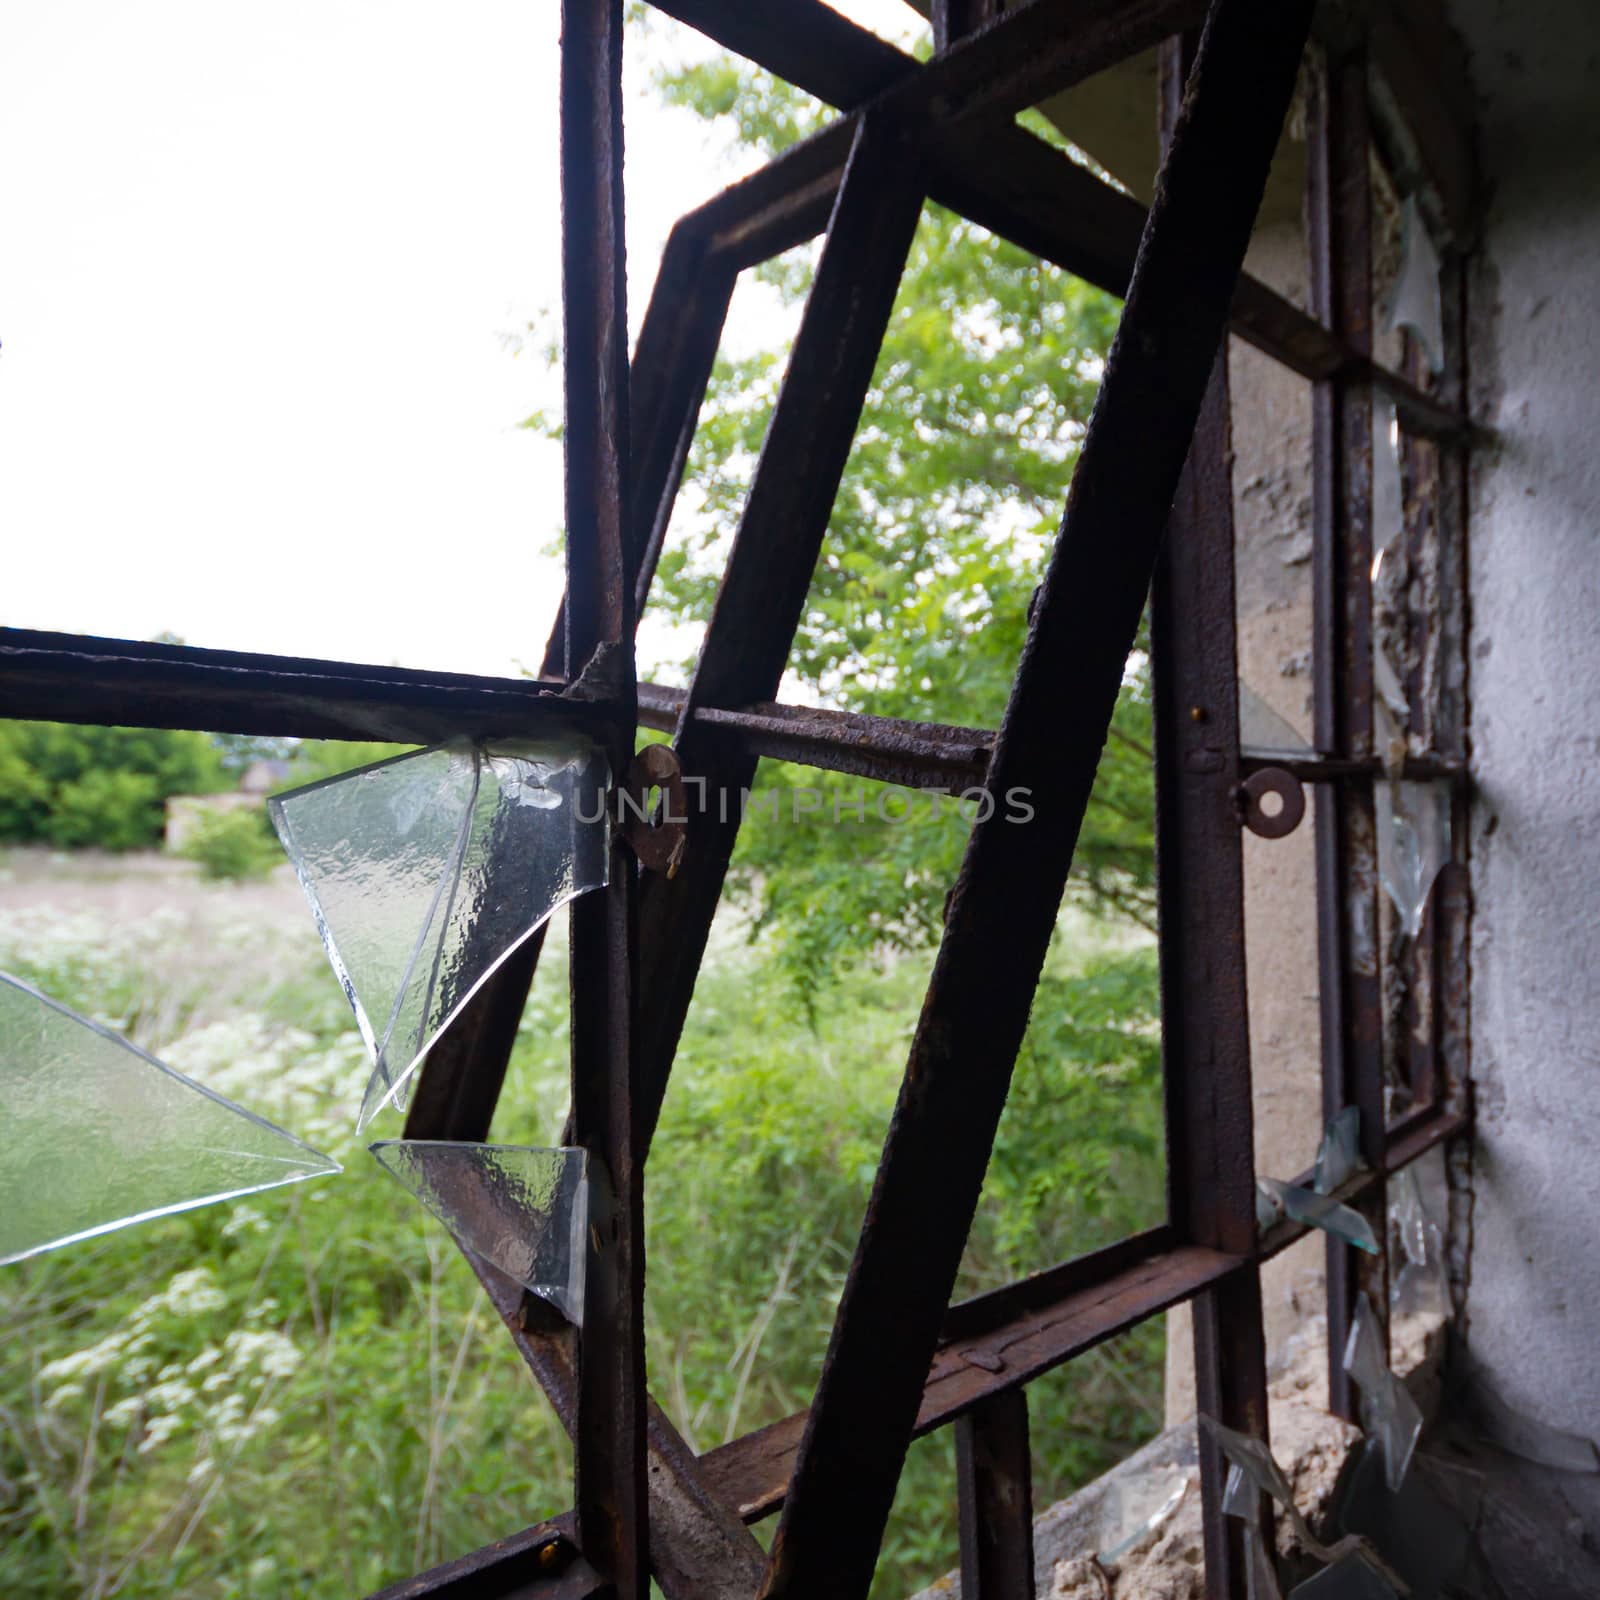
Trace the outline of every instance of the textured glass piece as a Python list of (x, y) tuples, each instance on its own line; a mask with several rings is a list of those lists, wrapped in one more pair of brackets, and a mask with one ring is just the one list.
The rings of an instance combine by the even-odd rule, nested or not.
[(1223, 1512), (1252, 1524), (1259, 1524), (1259, 1490), (1253, 1479), (1247, 1477), (1239, 1464), (1230, 1462), (1222, 1503)]
[(369, 1148), (380, 1164), (415, 1196), (464, 1248), (486, 1260), (524, 1287), (555, 1305), (570, 1322), (581, 1326), (590, 1195), (587, 1152), (582, 1149), (545, 1149), (460, 1142), (395, 1140), (377, 1142)]
[(1414, 1169), (1407, 1167), (1390, 1180), (1390, 1227), (1399, 1244), (1403, 1264), (1391, 1280), (1391, 1312), (1399, 1317), (1420, 1314), (1448, 1315), (1451, 1308), (1442, 1233), (1427, 1211)]
[(1265, 1195), (1279, 1212), (1301, 1223), (1318, 1228), (1374, 1255), (1378, 1253), (1378, 1243), (1366, 1218), (1353, 1209), (1311, 1189), (1270, 1178), (1259, 1178), (1258, 1193)]
[(540, 743), (448, 744), (386, 761), (273, 798), (268, 808), (313, 910), (327, 952), (375, 1062), (357, 1125), (363, 1128), (384, 1104), (405, 1105), (412, 1075), (432, 1044), (494, 970), (562, 904), (606, 882), (608, 850), (604, 797), (608, 776), (604, 755), (587, 740), (577, 737)]
[(1360, 1114), (1358, 1108), (1351, 1106), (1342, 1109), (1328, 1124), (1316, 1158), (1312, 1188), (1319, 1194), (1330, 1195), (1364, 1166), (1360, 1153)]
[(1392, 628), (1384, 625), (1385, 616), (1403, 615), (1407, 604), (1407, 572), (1399, 551), (1404, 530), (1404, 511), (1400, 434), (1397, 413), (1392, 402), (1379, 401), (1372, 407), (1372, 534), (1374, 553), (1371, 571), (1373, 590), (1374, 626), (1372, 630), (1375, 729), (1381, 752), (1403, 739), (1409, 725), (1410, 709), (1399, 666), (1391, 653), (1395, 646)]
[(1366, 1434), (1380, 1443), (1384, 1456), (1386, 1485), (1391, 1493), (1398, 1491), (1408, 1469), (1422, 1426), (1422, 1415), (1405, 1384), (1395, 1377), (1388, 1365), (1383, 1335), (1365, 1293), (1359, 1295), (1343, 1358), (1343, 1368), (1359, 1387), (1361, 1423)]
[(1290, 755), (1305, 755), (1313, 752), (1313, 746), (1296, 727), (1272, 708), (1247, 684), (1241, 680), (1239, 684), (1239, 740), (1241, 748), (1255, 752)]
[(1387, 553), (1395, 547), (1404, 528), (1404, 511), (1398, 414), (1392, 401), (1377, 400), (1372, 409), (1373, 446), (1372, 485), (1372, 536), (1374, 555), (1371, 575), (1375, 581), (1381, 574)]
[(249, 1111), (207, 1089), (91, 1020), (84, 1018), (18, 980), (0, 972), (0, 1065), (6, 1132), (0, 1154), (0, 1265), (143, 1220), (341, 1170), (338, 1163)]
[[(1100, 1552), (1098, 1558), (1102, 1565), (1113, 1566), (1175, 1515), (1190, 1488), (1190, 1477), (1182, 1473), (1169, 1484), (1157, 1483), (1145, 1478), (1134, 1484), (1113, 1483), (1112, 1490), (1116, 1500), (1118, 1538), (1112, 1546)], [(1162, 1497), (1152, 1506), (1149, 1501), (1155, 1493)]]
[(1433, 374), (1443, 371), (1444, 351), (1440, 258), (1414, 195), (1404, 201), (1402, 220), (1402, 262), (1385, 317), (1385, 332), (1408, 327), (1418, 339)]
[(1398, 1591), (1359, 1552), (1351, 1551), (1293, 1589), (1288, 1600), (1398, 1600)]
[(1381, 780), (1375, 786), (1376, 816), (1379, 874), (1407, 936), (1419, 934), (1427, 901), (1437, 875), (1450, 857), (1451, 794), (1448, 781)]

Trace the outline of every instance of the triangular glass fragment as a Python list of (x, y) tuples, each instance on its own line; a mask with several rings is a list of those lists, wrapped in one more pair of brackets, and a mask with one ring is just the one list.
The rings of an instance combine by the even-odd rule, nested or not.
[(1343, 1357), (1343, 1368), (1361, 1389), (1360, 1408), (1363, 1431), (1380, 1442), (1384, 1454), (1386, 1483), (1391, 1494), (1400, 1490), (1422, 1428), (1422, 1415), (1407, 1386), (1392, 1373), (1387, 1361), (1384, 1338), (1366, 1294), (1359, 1295)]
[[(1290, 1511), (1294, 1506), (1291, 1486), (1264, 1441), (1230, 1428), (1203, 1413), (1199, 1423), (1214, 1439), (1232, 1468), (1225, 1487), (1224, 1508), (1229, 1514), (1242, 1517), (1245, 1521), (1256, 1521), (1255, 1494), (1264, 1493)], [(1237, 1482), (1233, 1472), (1240, 1474)]]
[(1404, 1317), (1418, 1314), (1448, 1315), (1451, 1308), (1448, 1280), (1443, 1255), (1443, 1235), (1428, 1213), (1414, 1169), (1407, 1167), (1394, 1177), (1389, 1184), (1391, 1230), (1398, 1238), (1405, 1265), (1392, 1277), (1390, 1297), (1391, 1315)]
[(1444, 367), (1444, 348), (1440, 258), (1413, 195), (1404, 201), (1402, 224), (1402, 262), (1385, 317), (1386, 332), (1408, 326), (1420, 341), (1431, 371), (1437, 375)]
[(1355, 1210), (1311, 1189), (1270, 1178), (1261, 1178), (1257, 1180), (1258, 1194), (1265, 1196), (1276, 1210), (1296, 1221), (1329, 1233), (1371, 1254), (1378, 1254), (1378, 1242), (1367, 1219)]
[(603, 752), (577, 736), (542, 742), (452, 743), (386, 761), (273, 798), (269, 810), (315, 915), (320, 934), (375, 1062), (357, 1129), (388, 1102), (404, 1108), (413, 1074), (433, 1043), (495, 969), (561, 905), (607, 881), (608, 845), (605, 798), (609, 772)]
[(1447, 779), (1428, 782), (1380, 780), (1375, 786), (1376, 818), (1379, 874), (1406, 934), (1414, 938), (1420, 932), (1424, 911), (1435, 879), (1450, 857), (1451, 793)]
[(590, 1194), (587, 1151), (580, 1148), (541, 1149), (465, 1142), (396, 1140), (375, 1142), (370, 1148), (377, 1161), (447, 1227), (460, 1245), (557, 1307), (570, 1322), (581, 1326)]
[(1364, 1166), (1360, 1152), (1360, 1115), (1358, 1107), (1348, 1106), (1337, 1113), (1327, 1127), (1316, 1158), (1312, 1187), (1320, 1195), (1330, 1195)]
[(263, 1119), (193, 1081), (105, 1028), (50, 999), (27, 984), (0, 972), (0, 1071), (6, 1116), (6, 1137), (0, 1152), (0, 1265), (147, 1219), (341, 1170), (339, 1164)]
[(1352, 1550), (1318, 1573), (1296, 1586), (1291, 1592), (1289, 1600), (1398, 1600), (1397, 1590), (1358, 1552)]
[(1312, 753), (1313, 746), (1296, 727), (1272, 708), (1257, 692), (1242, 680), (1239, 684), (1239, 741), (1241, 748), (1259, 754), (1304, 755)]

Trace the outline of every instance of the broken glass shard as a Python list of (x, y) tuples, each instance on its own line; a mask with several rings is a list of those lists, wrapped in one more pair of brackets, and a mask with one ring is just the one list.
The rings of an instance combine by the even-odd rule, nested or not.
[(1399, 1243), (1403, 1264), (1391, 1282), (1391, 1313), (1400, 1317), (1419, 1314), (1448, 1315), (1450, 1308), (1448, 1281), (1444, 1260), (1442, 1232), (1427, 1211), (1414, 1169), (1407, 1167), (1390, 1180), (1390, 1226)]
[(1148, 1478), (1141, 1478), (1129, 1486), (1113, 1481), (1111, 1488), (1116, 1504), (1118, 1538), (1111, 1547), (1100, 1552), (1097, 1558), (1103, 1566), (1114, 1566), (1176, 1514), (1190, 1487), (1190, 1477), (1183, 1473), (1168, 1487), (1158, 1503), (1152, 1508), (1148, 1502), (1154, 1487)]
[(1440, 258), (1414, 195), (1404, 201), (1402, 221), (1402, 262), (1385, 317), (1385, 332), (1408, 327), (1418, 339), (1433, 374), (1443, 371), (1444, 351)]
[(0, 1079), (4, 1085), (6, 1136), (0, 1158), (0, 1265), (130, 1224), (341, 1170), (338, 1163), (251, 1112), (195, 1082), (102, 1026), (72, 1011), (19, 980), (0, 972)]
[(580, 1148), (543, 1149), (461, 1142), (396, 1140), (375, 1142), (370, 1148), (374, 1157), (448, 1229), (462, 1247), (485, 1260), (530, 1291), (551, 1302), (572, 1324), (581, 1325), (590, 1198), (587, 1152)]
[(1368, 1220), (1354, 1209), (1312, 1189), (1270, 1178), (1259, 1178), (1258, 1193), (1263, 1194), (1278, 1211), (1296, 1221), (1320, 1229), (1374, 1255), (1378, 1254), (1378, 1243)]
[(1429, 782), (1382, 780), (1375, 787), (1379, 874), (1406, 934), (1414, 938), (1420, 931), (1427, 900), (1439, 872), (1450, 858), (1451, 793), (1447, 779)]
[(1404, 739), (1409, 723), (1410, 707), (1395, 654), (1397, 628), (1403, 627), (1407, 605), (1407, 572), (1398, 552), (1405, 526), (1399, 424), (1394, 404), (1381, 401), (1373, 406), (1372, 531), (1374, 553), (1371, 571), (1374, 625), (1372, 631), (1375, 730), (1381, 752)]
[(1291, 1590), (1289, 1600), (1398, 1600), (1398, 1592), (1360, 1552), (1350, 1551), (1327, 1567)]
[(273, 798), (268, 808), (315, 915), (325, 947), (375, 1062), (357, 1124), (363, 1128), (385, 1103), (405, 1106), (413, 1073), (432, 1044), (499, 965), (561, 905), (607, 881), (608, 847), (605, 795), (609, 775), (603, 753), (585, 738), (541, 742), (451, 743), (386, 761)]
[(1404, 528), (1404, 512), (1398, 415), (1392, 402), (1381, 401), (1373, 405), (1372, 529), (1374, 556), (1371, 576), (1375, 582), (1382, 572), (1386, 556), (1396, 545)]
[(1406, 1385), (1393, 1374), (1388, 1364), (1385, 1339), (1366, 1294), (1359, 1294), (1343, 1358), (1344, 1371), (1359, 1385), (1361, 1424), (1368, 1436), (1380, 1442), (1384, 1455), (1386, 1483), (1391, 1493), (1396, 1492), (1404, 1479), (1422, 1427), (1422, 1416)]
[(1230, 1463), (1224, 1490), (1222, 1506), (1224, 1514), (1233, 1516), (1251, 1524), (1259, 1524), (1260, 1499), (1258, 1487), (1253, 1480), (1247, 1477), (1239, 1465)]
[[(1214, 1439), (1232, 1468), (1225, 1490), (1224, 1507), (1231, 1514), (1255, 1522), (1255, 1495), (1263, 1492), (1290, 1511), (1294, 1510), (1293, 1495), (1287, 1479), (1264, 1442), (1230, 1428), (1203, 1413), (1199, 1423)], [(1234, 1479), (1235, 1472), (1240, 1476), (1237, 1486)]]
[(1312, 753), (1313, 747), (1299, 730), (1270, 706), (1247, 683), (1239, 682), (1239, 742), (1241, 748), (1260, 754), (1303, 755)]
[(1360, 1115), (1358, 1107), (1351, 1106), (1341, 1109), (1327, 1126), (1314, 1166), (1313, 1187), (1319, 1195), (1330, 1195), (1364, 1166), (1360, 1152)]

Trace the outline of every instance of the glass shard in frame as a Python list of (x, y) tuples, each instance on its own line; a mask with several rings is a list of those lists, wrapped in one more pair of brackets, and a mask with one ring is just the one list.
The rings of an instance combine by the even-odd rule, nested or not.
[(4, 973), (0, 973), (0, 1079), (3, 1083), (7, 1135), (0, 1158), (0, 1263), (7, 1263), (134, 1223), (341, 1170), (338, 1163), (256, 1115), (195, 1082), (119, 1036)]
[(467, 1249), (558, 1308), (570, 1323), (581, 1325), (590, 1198), (587, 1152), (580, 1148), (544, 1149), (463, 1142), (394, 1140), (372, 1144), (371, 1153)]
[(606, 881), (609, 845), (604, 803), (609, 774), (603, 753), (585, 738), (539, 742), (452, 743), (392, 759), (273, 798), (268, 809), (312, 907), (328, 954), (375, 1062), (357, 1125), (363, 1128), (386, 1103), (405, 1107), (412, 1075), (437, 1037), (499, 965), (561, 905)]

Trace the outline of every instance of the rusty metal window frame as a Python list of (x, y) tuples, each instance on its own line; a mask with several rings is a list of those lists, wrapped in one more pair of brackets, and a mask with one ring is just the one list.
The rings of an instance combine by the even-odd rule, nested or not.
[[(1444, 718), (1404, 772), (1455, 783), (1457, 853), (1409, 959), (1430, 969), (1398, 980), (1432, 1008), (1397, 1038), (1375, 967), (1354, 949), (1377, 918), (1372, 785), (1386, 774), (1371, 740), (1371, 411), (1375, 392), (1392, 400), (1405, 432), (1439, 447), (1434, 537), (1456, 551), (1451, 582), (1464, 584), (1464, 307), (1459, 255), (1447, 265), (1447, 370), (1430, 387), (1414, 354), (1400, 373), (1373, 363), (1369, 170), (1375, 105), (1390, 160), (1434, 174), (1445, 209), (1463, 204), (1450, 126), (1407, 127), (1399, 110), (1418, 75), (1392, 25), (1330, 41), (1310, 109), (1311, 315), (1237, 269), (1254, 206), (1249, 178), (1220, 184), (1220, 215), (1196, 210), (1203, 165), (1223, 149), (1262, 169), (1280, 117), (1221, 117), (1223, 97), (1288, 96), (1310, 0), (1037, 1), (1005, 11), (988, 0), (934, 0), (936, 56), (924, 66), (815, 1), (655, 0), (658, 8), (842, 110), (825, 130), (684, 217), (671, 234), (629, 369), (622, 342), (620, 0), (564, 0), (563, 77), (569, 588), (538, 681), (501, 680), (0, 629), (0, 715), (259, 734), (414, 741), (527, 734), (579, 717), (625, 764), (637, 724), (668, 731), (687, 770), (737, 791), (762, 755), (915, 787), (965, 786), (1032, 757), (1026, 662), (1001, 733), (777, 705), (773, 698), (799, 612), (923, 193), (1111, 293), (1188, 378), (1166, 433), (1194, 431), (1169, 515), (1157, 515), (1150, 546), (1169, 1220), (1154, 1229), (960, 1304), (933, 1301), (938, 1283), (880, 1273), (896, 1193), (915, 1194), (962, 1098), (903, 1098), (814, 1406), (696, 1458), (644, 1392), (642, 1324), (642, 1169), (738, 823), (701, 821), (679, 879), (623, 867), (573, 913), (574, 1137), (603, 1153), (619, 1191), (591, 1263), (583, 1345), (494, 1269), (473, 1263), (519, 1350), (575, 1437), (576, 1511), (386, 1590), (386, 1596), (644, 1595), (651, 1570), (669, 1597), (863, 1592), (909, 1438), (957, 1425), (964, 1582), (980, 1597), (1032, 1593), (1026, 1383), (1172, 1305), (1193, 1302), (1200, 1409), (1266, 1437), (1259, 1267), (1306, 1232), (1292, 1221), (1256, 1235), (1237, 793), (1268, 762), (1238, 750), (1227, 356), (1212, 357), (1221, 323), (1314, 384), (1315, 757), (1272, 763), (1315, 790), (1325, 1110), (1360, 1106), (1367, 1171), (1339, 1191), (1385, 1234), (1385, 1178), (1466, 1128), (1465, 725)], [(823, 259), (693, 685), (685, 692), (635, 682), (631, 651), (738, 272), (822, 233)], [(1026, 104), (1160, 42), (1164, 179), (1149, 210), (1015, 125)], [(485, 989), (429, 1058), (404, 1130), (408, 1138), (484, 1138), (538, 954), (536, 938)], [(1020, 859), (975, 835), (928, 1004), (958, 985), (984, 934), (982, 894)], [(1102, 556), (1075, 483), (1060, 541), (1081, 590), (1143, 603), (1141, 568)], [(1209, 1592), (1244, 1595), (1242, 1550), (1221, 1513), (1221, 1458), (1201, 1444)], [(1329, 1351), (1337, 1351), (1360, 1289), (1385, 1307), (1383, 1256), (1368, 1266), (1329, 1241)], [(1079, 472), (1112, 486), (1140, 411), (1138, 398), (1109, 402)], [(1230, 231), (1183, 290), (1218, 319), (1197, 346), (1176, 312), (1175, 245)], [(1057, 557), (1030, 630), (1029, 654), (1057, 650), (1074, 622)], [(1385, 1123), (1384, 1029), (1415, 1095), (1406, 1117)], [(1090, 724), (1066, 732), (1077, 765), (1048, 774), (1087, 788), (1097, 749)], [(948, 1051), (918, 1034), (907, 1080), (949, 1078)], [(770, 1562), (744, 1527), (789, 1505)], [(974, 1203), (988, 1144), (970, 1139), (965, 1162)], [(966, 1237), (959, 1205), (936, 1219), (946, 1247)], [(1330, 1404), (1351, 1415), (1347, 1381), (1330, 1359)], [(1123, 355), (1119, 395), (1136, 393), (1138, 349)], [(1191, 72), (1202, 21), (1210, 64)]]

